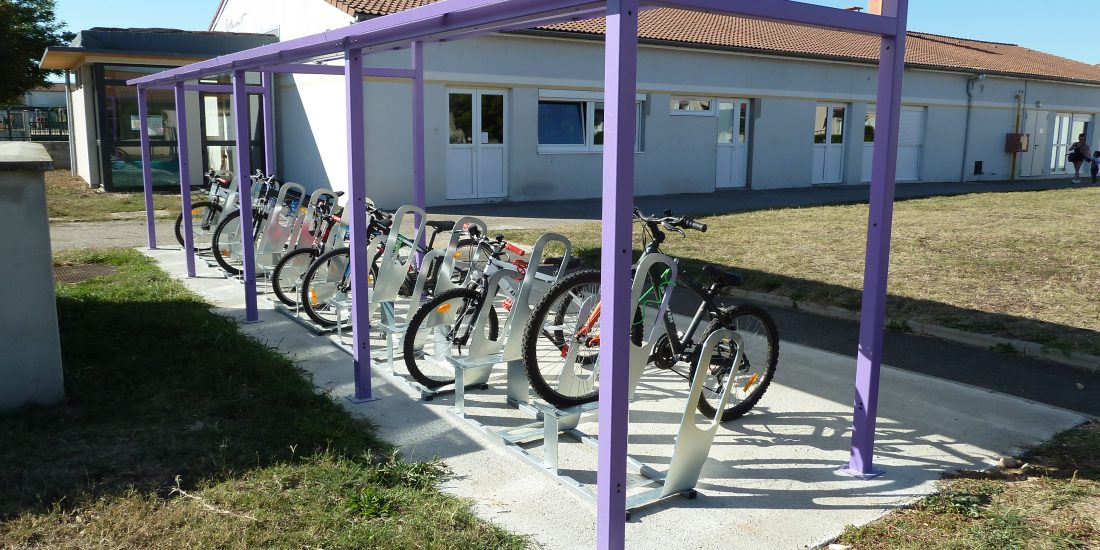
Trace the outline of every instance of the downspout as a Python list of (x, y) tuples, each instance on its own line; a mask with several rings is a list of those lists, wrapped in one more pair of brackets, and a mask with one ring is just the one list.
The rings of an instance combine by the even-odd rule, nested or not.
[(976, 83), (985, 79), (985, 74), (980, 74), (967, 80), (967, 110), (964, 134), (964, 146), (960, 182), (966, 183), (968, 154), (969, 153), (970, 133), (973, 103), (973, 90)]
[[(1016, 102), (1016, 114), (1014, 132), (1015, 134), (1019, 135), (1021, 130), (1022, 109), (1024, 100), (1025, 90), (1019, 90), (1015, 96)], [(1017, 162), (1019, 154), (1018, 152), (1013, 152), (1012, 155), (1011, 164), (1010, 181), (1015, 181), (1017, 176)]]
[(72, 92), (70, 78), (70, 70), (66, 68), (65, 73), (66, 105), (66, 114), (68, 133), (68, 139), (70, 159), (71, 176), (77, 176), (77, 167), (76, 150), (74, 140), (75, 136), (74, 127), (74, 121), (72, 105)]

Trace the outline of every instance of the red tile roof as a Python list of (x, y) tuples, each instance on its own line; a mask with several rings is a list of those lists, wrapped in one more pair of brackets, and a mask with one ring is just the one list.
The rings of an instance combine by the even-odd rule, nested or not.
[[(643, 40), (776, 53), (786, 55), (814, 57), (863, 62), (877, 62), (879, 51), (879, 40), (871, 36), (826, 29), (811, 29), (797, 25), (674, 9), (662, 8), (640, 12), (639, 37)], [(908, 32), (906, 64), (915, 67), (1094, 83), (1100, 83), (1100, 67), (1064, 58), (1015, 45), (949, 37), (919, 32)], [(326, 0), (349, 14), (384, 15), (431, 3), (439, 0)], [(541, 28), (545, 30), (586, 35), (599, 35), (605, 32), (604, 19), (562, 23)]]

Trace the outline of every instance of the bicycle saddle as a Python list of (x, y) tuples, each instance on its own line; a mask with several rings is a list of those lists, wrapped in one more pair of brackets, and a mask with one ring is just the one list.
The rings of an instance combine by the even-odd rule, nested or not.
[(454, 229), (455, 223), (454, 221), (426, 221), (425, 225), (434, 229), (435, 232), (450, 231)]
[(741, 275), (719, 269), (711, 265), (707, 265), (703, 267), (703, 272), (714, 280), (715, 282), (725, 286), (740, 286), (743, 282), (743, 278)]

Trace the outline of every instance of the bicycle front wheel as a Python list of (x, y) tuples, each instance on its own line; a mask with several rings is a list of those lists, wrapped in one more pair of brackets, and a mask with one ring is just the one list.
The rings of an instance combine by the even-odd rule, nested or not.
[(475, 326), (477, 319), (485, 304), (484, 297), (476, 290), (465, 288), (456, 288), (439, 294), (421, 306), (410, 320), (404, 339), (403, 348), (404, 361), (411, 376), (429, 389), (455, 383), (454, 365), (448, 360), (468, 357), (470, 344), (476, 330), (485, 330), (486, 339), (496, 341), (499, 330), (499, 322), (495, 308), (490, 304), (487, 326), (479, 328)]
[[(220, 206), (208, 201), (201, 201), (192, 204), (190, 213), (192, 228), (194, 251), (205, 251), (211, 249), (213, 236), (221, 210)], [(175, 234), (180, 246), (184, 245), (183, 225), (184, 215), (182, 212), (175, 221)]]
[[(744, 345), (742, 358), (738, 364), (734, 365), (737, 347), (733, 341), (728, 339), (720, 342), (712, 357), (706, 362), (709, 367), (697, 407), (700, 412), (709, 418), (715, 418), (722, 392), (730, 378), (734, 378), (726, 406), (721, 412), (721, 422), (731, 421), (742, 416), (754, 407), (764, 394), (773, 379), (778, 359), (779, 343), (776, 325), (770, 315), (763, 309), (753, 305), (738, 305), (725, 311), (721, 318), (709, 323), (700, 342), (700, 347), (714, 331), (723, 328), (733, 331), (741, 337)], [(689, 380), (693, 380), (698, 366), (697, 362), (691, 366)]]
[(274, 294), (284, 304), (290, 307), (297, 307), (299, 303), (300, 286), (306, 271), (319, 255), (319, 251), (312, 247), (303, 247), (287, 252), (277, 263), (272, 274), (272, 286)]
[(301, 281), (299, 302), (302, 308), (310, 319), (322, 327), (334, 327), (341, 318), (345, 324), (350, 322), (351, 286), (349, 267), (350, 261), (350, 249), (346, 247), (332, 250), (318, 257), (307, 269)]
[(241, 238), (240, 211), (238, 210), (230, 213), (219, 223), (213, 234), (212, 243), (215, 260), (219, 266), (231, 276), (237, 276), (242, 272), (243, 256), (243, 246)]

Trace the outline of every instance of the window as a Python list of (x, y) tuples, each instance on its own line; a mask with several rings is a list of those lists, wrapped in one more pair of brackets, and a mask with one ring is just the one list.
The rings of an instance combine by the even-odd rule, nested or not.
[(708, 98), (704, 99), (700, 98), (672, 98), (670, 101), (670, 115), (679, 115), (712, 116), (713, 100)]
[(868, 111), (865, 115), (864, 140), (865, 143), (873, 143), (875, 138), (876, 120), (876, 113), (873, 111)]
[(819, 144), (831, 143), (832, 144), (844, 144), (844, 139), (845, 107), (824, 105), (820, 105), (816, 106), (815, 119), (814, 143)]
[[(604, 123), (605, 115), (603, 102), (590, 100), (541, 99), (538, 105), (538, 147), (540, 153), (567, 152), (601, 152), (604, 142)], [(639, 101), (636, 105), (637, 123), (635, 146), (636, 151), (642, 151), (644, 128), (644, 103)]]

